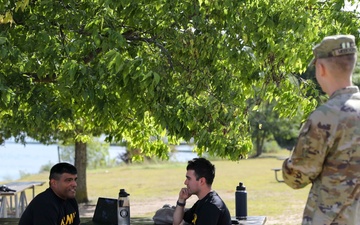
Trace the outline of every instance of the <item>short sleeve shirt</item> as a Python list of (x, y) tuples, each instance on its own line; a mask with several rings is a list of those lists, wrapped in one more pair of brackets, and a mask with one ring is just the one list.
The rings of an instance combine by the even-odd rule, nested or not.
[(207, 194), (203, 199), (197, 201), (193, 206), (193, 207), (188, 210), (184, 213), (184, 221), (193, 225), (231, 225), (231, 217), (228, 209), (225, 204), (220, 197), (216, 192), (212, 191)]
[(70, 199), (64, 200), (60, 198), (53, 192), (50, 187), (43, 192), (37, 195), (29, 204), (26, 208), (21, 217), (19, 221), (19, 225), (68, 225), (79, 225), (80, 223), (79, 213), (77, 201), (74, 199)]

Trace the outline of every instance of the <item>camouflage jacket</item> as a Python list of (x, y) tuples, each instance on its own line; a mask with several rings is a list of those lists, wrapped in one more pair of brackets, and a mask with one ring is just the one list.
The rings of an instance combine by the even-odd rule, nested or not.
[(352, 86), (338, 90), (332, 94), (327, 102), (319, 107), (311, 114), (302, 128), (298, 137), (298, 141), (289, 158), (284, 161), (283, 166), (283, 177), (286, 184), (295, 189), (304, 187), (311, 182), (312, 185), (304, 211), (302, 224), (346, 224), (351, 225), (360, 223), (360, 110), (360, 95), (358, 87)]

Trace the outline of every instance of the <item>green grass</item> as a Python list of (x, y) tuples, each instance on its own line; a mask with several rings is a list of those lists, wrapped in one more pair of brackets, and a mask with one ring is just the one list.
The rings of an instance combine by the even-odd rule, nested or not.
[[(283, 183), (278, 183), (275, 179), (274, 172), (270, 168), (277, 168), (281, 167), (283, 161), (277, 158), (289, 156), (289, 151), (284, 150), (276, 154), (264, 154), (261, 158), (241, 160), (237, 162), (224, 160), (212, 161), (215, 165), (216, 169), (216, 175), (213, 187), (224, 200), (233, 216), (235, 215), (235, 189), (239, 182), (243, 182), (247, 189), (248, 203), (248, 215), (262, 215), (267, 217), (267, 224), (300, 224), (300, 220), (310, 186), (299, 190), (294, 190)], [(166, 204), (175, 204), (180, 188), (184, 186), (185, 175), (186, 171), (186, 163), (167, 163), (151, 164), (147, 163), (92, 170), (87, 170), (87, 188), (89, 200), (94, 204), (99, 196), (116, 198), (120, 188), (125, 188), (130, 194), (130, 199), (132, 208), (140, 207), (149, 209), (132, 216), (153, 216), (156, 210)], [(41, 181), (48, 181), (48, 172), (25, 177), (20, 181), (28, 181), (32, 180)], [(187, 208), (189, 207), (197, 200), (195, 196), (188, 200)], [(42, 191), (48, 186), (47, 184), (40, 187), (36, 187), (36, 194)]]

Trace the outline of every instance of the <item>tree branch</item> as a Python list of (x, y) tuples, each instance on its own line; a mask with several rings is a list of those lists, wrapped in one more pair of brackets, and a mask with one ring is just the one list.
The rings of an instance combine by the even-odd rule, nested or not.
[(162, 44), (157, 41), (155, 37), (149, 38), (143, 38), (138, 35), (138, 33), (131, 30), (122, 34), (124, 35), (124, 36), (126, 40), (131, 41), (142, 41), (144, 42), (153, 44), (159, 48), (160, 48), (161, 52), (166, 56), (169, 64), (172, 69), (173, 69), (173, 63), (171, 55), (168, 51)]
[(48, 75), (44, 76), (46, 77), (39, 77), (38, 74), (34, 73), (22, 73), (25, 75), (29, 78), (33, 80), (34, 82), (41, 83), (55, 83), (56, 81), (57, 76), (56, 74)]

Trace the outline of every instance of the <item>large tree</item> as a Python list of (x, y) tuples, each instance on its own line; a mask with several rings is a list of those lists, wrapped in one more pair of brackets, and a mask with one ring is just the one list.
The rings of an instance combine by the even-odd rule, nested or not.
[(311, 56), (311, 46), (326, 35), (340, 33), (352, 33), (358, 38), (359, 21), (355, 12), (343, 12), (344, 1), (338, 0), (321, 1), (309, 0), (247, 0), (243, 1), (223, 0), (154, 0), (150, 1), (140, 0), (24, 0), (18, 1), (0, 0), (0, 127), (2, 139), (14, 136), (20, 141), (29, 136), (45, 143), (61, 140), (71, 140), (76, 143), (76, 165), (79, 171), (78, 201), (87, 201), (86, 184), (86, 144), (90, 137), (105, 134), (111, 142), (126, 140), (130, 148), (139, 149), (142, 155), (155, 155), (166, 158), (169, 149), (163, 141), (166, 135), (170, 141), (195, 139), (198, 154), (207, 153), (236, 160), (247, 155), (252, 146), (247, 115), (252, 108), (247, 103), (247, 99), (257, 99), (259, 103), (276, 99), (281, 116), (290, 115), (298, 110), (309, 112), (315, 105), (314, 100), (301, 94), (308, 87), (305, 82), (297, 86), (287, 79), (288, 75), (303, 73)]

